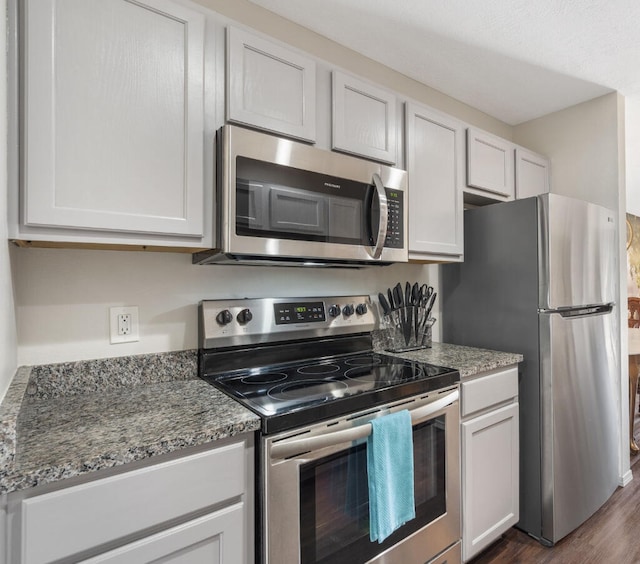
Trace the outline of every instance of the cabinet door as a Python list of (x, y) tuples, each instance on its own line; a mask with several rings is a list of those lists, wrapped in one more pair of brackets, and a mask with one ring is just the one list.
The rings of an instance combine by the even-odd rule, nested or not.
[(246, 453), (244, 441), (230, 444), (200, 453), (69, 487), (29, 498), (21, 502), (21, 557), (13, 560), (26, 564), (38, 564), (68, 558), (75, 554), (85, 553), (108, 543), (113, 543), (132, 535), (139, 535), (146, 530), (156, 529), (164, 524), (217, 505), (228, 504), (245, 493)]
[(203, 236), (204, 76), (204, 15), (167, 0), (63, 0), (27, 0), (24, 98), (23, 221), (26, 225), (195, 236)]
[(227, 32), (227, 120), (256, 127), (311, 142), (316, 142), (316, 65), (312, 59), (298, 52), (234, 27), (228, 27)]
[(524, 149), (516, 148), (515, 153), (515, 177), (516, 187), (515, 196), (519, 199), (550, 192), (550, 164), (547, 158)]
[(459, 260), (463, 252), (463, 207), (462, 194), (463, 186), (464, 126), (456, 120), (425, 107), (410, 103), (406, 107), (406, 159), (409, 183), (409, 259)]
[(462, 474), (463, 560), (467, 561), (495, 540), (519, 520), (519, 445), (518, 404), (515, 403), (462, 423)]
[(511, 200), (514, 196), (514, 145), (508, 141), (483, 131), (468, 127), (467, 134), (467, 185), (471, 187), (497, 194)]
[(394, 94), (351, 76), (333, 70), (332, 77), (332, 149), (362, 156), (388, 164), (395, 164), (397, 160), (396, 131), (397, 127), (396, 114), (396, 98)]
[(191, 521), (90, 559), (81, 561), (85, 564), (107, 563), (112, 564), (128, 564), (134, 562), (159, 562), (177, 564), (241, 564), (247, 562), (247, 552), (252, 548), (245, 545), (243, 504), (239, 503), (209, 515)]

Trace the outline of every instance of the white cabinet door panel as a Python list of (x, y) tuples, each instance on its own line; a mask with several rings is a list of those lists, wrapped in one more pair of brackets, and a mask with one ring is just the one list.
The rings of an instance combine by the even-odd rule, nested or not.
[(518, 404), (515, 403), (461, 423), (462, 434), (463, 500), (462, 514), (463, 520), (463, 560), (466, 561), (482, 550), (517, 522), (519, 518), (519, 443)]
[(409, 184), (409, 259), (457, 260), (463, 254), (463, 201), (464, 127), (461, 122), (425, 107), (410, 103), (406, 107), (406, 156)]
[(396, 164), (397, 158), (396, 131), (397, 127), (396, 114), (396, 97), (393, 93), (351, 76), (346, 75), (334, 70), (332, 76), (333, 109), (332, 114), (332, 149), (366, 157), (389, 164)]
[(316, 88), (316, 64), (312, 59), (298, 52), (234, 27), (228, 27), (227, 34), (228, 76), (227, 81), (227, 120), (260, 128), (311, 142), (316, 142), (316, 121), (315, 110)]
[(515, 168), (516, 198), (519, 199), (550, 192), (550, 164), (547, 158), (527, 150), (516, 147), (515, 154)]
[(167, 0), (111, 0), (28, 0), (26, 6), (25, 143), (23, 171), (25, 186), (23, 221), (27, 225), (198, 236), (203, 236), (204, 78), (204, 15)]
[(252, 549), (243, 545), (245, 536), (243, 532), (244, 522), (242, 502), (214, 513), (172, 528), (93, 558), (82, 560), (83, 564), (96, 564), (100, 563), (117, 564), (130, 564), (134, 562), (184, 564), (240, 564), (246, 561), (245, 551)]
[(161, 524), (176, 518), (214, 505), (243, 494), (244, 488), (244, 471), (245, 456), (244, 443), (235, 443), (230, 445), (172, 461), (22, 500), (22, 563), (36, 564), (67, 557)]
[(474, 128), (467, 128), (467, 185), (471, 187), (494, 193), (509, 198), (514, 198), (514, 145), (508, 141)]

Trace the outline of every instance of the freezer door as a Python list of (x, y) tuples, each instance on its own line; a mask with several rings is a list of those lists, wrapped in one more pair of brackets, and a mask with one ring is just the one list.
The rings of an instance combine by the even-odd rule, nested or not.
[(572, 317), (554, 313), (540, 313), (541, 370), (542, 466), (542, 537), (555, 543), (581, 524), (607, 501), (617, 486), (619, 432), (616, 397), (616, 368), (618, 364), (614, 335), (614, 314), (610, 313)]
[(615, 302), (616, 256), (616, 245), (615, 241), (616, 225), (614, 212), (597, 205), (555, 194), (546, 194), (539, 197), (540, 247), (539, 265), (540, 283), (539, 307), (544, 310), (565, 307)]

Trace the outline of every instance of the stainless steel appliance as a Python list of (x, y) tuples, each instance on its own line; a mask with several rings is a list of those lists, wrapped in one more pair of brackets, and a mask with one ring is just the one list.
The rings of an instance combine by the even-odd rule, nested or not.
[[(262, 417), (258, 462), (257, 561), (269, 564), (328, 563), (393, 563), (460, 562), (460, 520), (458, 371), (372, 351), (372, 331), (377, 325), (377, 316), (367, 295), (325, 298), (255, 299), (201, 302), (199, 375)], [(366, 439), (373, 419), (404, 408), (412, 414), (416, 516), (380, 544), (369, 540), (369, 505), (366, 464)]]
[(552, 194), (465, 211), (465, 263), (443, 267), (443, 337), (447, 342), (524, 353), (519, 380), (520, 424), (520, 520), (517, 526), (546, 544), (554, 544), (589, 518), (610, 496), (617, 487), (619, 431), (616, 390), (620, 362), (617, 351), (615, 299), (618, 268), (616, 258), (616, 225), (614, 212), (592, 204)]
[(216, 249), (195, 254), (193, 261), (200, 264), (230, 262), (296, 265), (323, 265), (350, 266), (407, 262), (407, 176), (405, 171), (350, 156), (322, 150), (300, 143), (226, 124), (219, 130), (217, 138), (217, 180)]

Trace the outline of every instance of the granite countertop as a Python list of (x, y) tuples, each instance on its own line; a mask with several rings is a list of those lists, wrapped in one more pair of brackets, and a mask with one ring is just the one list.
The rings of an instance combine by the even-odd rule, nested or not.
[[(260, 421), (257, 415), (197, 377), (197, 351), (176, 352), (27, 367), (18, 370), (0, 407), (0, 495), (176, 451), (259, 429)], [(515, 364), (523, 360), (522, 355), (439, 343), (433, 343), (431, 348), (396, 354), (400, 357), (458, 369), (462, 379), (483, 372)]]
[(16, 491), (171, 452), (259, 429), (260, 423), (256, 415), (197, 377), (197, 350), (157, 355), (148, 355), (20, 368), (17, 373), (0, 407), (0, 493)]
[(480, 373), (516, 364), (523, 360), (523, 356), (520, 354), (495, 351), (486, 349), (433, 342), (430, 348), (422, 349), (400, 353), (391, 353), (383, 351), (387, 354), (392, 354), (403, 358), (456, 369), (460, 372), (461, 380)]

